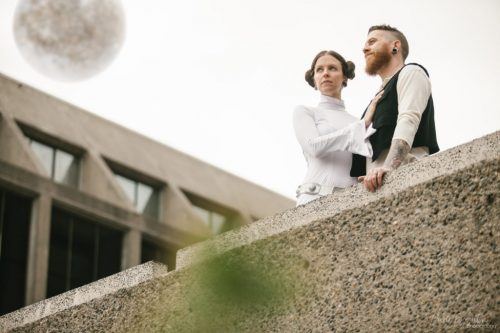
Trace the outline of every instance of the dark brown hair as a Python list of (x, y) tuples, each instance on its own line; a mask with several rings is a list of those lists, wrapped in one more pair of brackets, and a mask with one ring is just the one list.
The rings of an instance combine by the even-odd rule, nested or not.
[(347, 79), (352, 79), (355, 77), (355, 64), (351, 61), (347, 61), (338, 53), (334, 51), (328, 50), (330, 51), (324, 50), (317, 54), (313, 60), (310, 68), (305, 73), (305, 80), (311, 87), (315, 88), (314, 77), (314, 69), (317, 61), (320, 57), (325, 55), (329, 55), (337, 59), (341, 63), (343, 76), (348, 78), (342, 82), (345, 88), (347, 85)]
[(376, 25), (369, 28), (368, 33), (373, 32), (371, 31), (378, 30), (389, 31), (395, 38), (401, 42), (401, 44), (403, 60), (407, 60), (406, 59), (409, 53), (409, 45), (407, 40), (403, 33), (398, 30), (397, 28), (389, 26), (390, 25)]

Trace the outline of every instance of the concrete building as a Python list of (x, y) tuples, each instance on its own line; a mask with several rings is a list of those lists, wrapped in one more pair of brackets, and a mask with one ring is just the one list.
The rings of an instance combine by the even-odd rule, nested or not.
[(175, 266), (175, 254), (177, 250), (200, 240), (294, 206), (292, 200), (244, 180), (111, 122), (54, 98), (0, 74), (0, 315), (151, 260), (163, 262), (172, 270)]

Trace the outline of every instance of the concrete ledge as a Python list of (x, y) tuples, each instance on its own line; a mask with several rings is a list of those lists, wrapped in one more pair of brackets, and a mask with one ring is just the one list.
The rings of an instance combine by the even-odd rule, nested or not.
[(0, 332), (8, 331), (13, 328), (23, 326), (59, 312), (102, 297), (106, 295), (114, 293), (122, 289), (129, 288), (137, 285), (142, 282), (167, 275), (167, 267), (162, 264), (150, 261), (105, 278), (42, 301), (36, 303), (0, 317)]
[[(192, 288), (200, 272), (198, 265), (190, 265), (185, 268), (67, 309), (33, 322), (10, 329), (10, 333), (83, 332), (169, 332), (176, 333), (207, 332), (441, 332), (497, 331), (500, 324), (498, 297), (499, 256), (497, 246), (500, 242), (498, 195), (499, 191), (500, 159), (470, 166), (452, 174), (436, 178), (367, 204), (363, 209), (350, 209), (273, 236), (267, 237), (224, 253), (223, 269), (234, 273), (240, 266), (233, 263), (252, 263), (258, 267), (259, 276), (283, 272), (279, 280), (284, 287), (294, 286), (291, 300), (281, 310), (269, 307), (254, 311), (258, 306), (242, 309), (237, 306), (217, 303), (210, 285)], [(239, 289), (247, 288), (249, 273), (232, 285)]]
[(344, 210), (363, 207), (370, 203), (392, 195), (407, 188), (430, 181), (440, 176), (449, 175), (478, 163), (494, 160), (500, 158), (500, 131), (498, 131), (470, 142), (438, 153), (411, 164), (401, 167), (386, 177), (385, 185), (375, 193), (368, 192), (360, 185), (340, 191), (307, 204), (263, 219), (252, 224), (223, 234), (213, 239), (181, 249), (177, 254), (176, 268), (180, 269), (193, 263), (201, 253), (205, 255), (209, 252), (216, 255), (270, 236), (282, 233), (318, 220), (333, 216)]
[[(266, 219), (186, 250), (183, 268), (155, 278), (146, 278), (141, 282), (74, 304), (44, 316), (32, 316), (32, 321), (12, 320), (5, 326), (7, 316), (0, 318), (0, 331), (17, 332), (190, 332), (388, 332), (440, 332), (497, 331), (500, 326), (498, 291), (500, 227), (498, 197), (500, 190), (500, 136), (498, 132), (405, 167), (390, 175), (386, 184), (380, 192), (372, 194), (357, 186)], [(281, 308), (254, 303), (245, 308), (235, 303), (228, 304), (216, 297), (220, 291), (211, 284), (197, 284), (203, 265), (194, 265), (200, 253), (218, 256), (222, 264), (214, 268), (230, 273), (229, 290), (245, 290), (255, 277), (278, 276), (278, 284), (291, 292)], [(241, 263), (253, 265), (256, 269), (247, 270)], [(231, 272), (240, 272), (235, 280)], [(22, 309), (16, 317), (25, 315)]]

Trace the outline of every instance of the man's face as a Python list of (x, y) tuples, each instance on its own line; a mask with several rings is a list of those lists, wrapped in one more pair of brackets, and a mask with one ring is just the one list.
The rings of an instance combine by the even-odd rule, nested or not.
[(366, 64), (365, 71), (370, 75), (377, 75), (379, 71), (389, 63), (391, 59), (392, 43), (391, 37), (389, 32), (381, 30), (375, 30), (369, 33), (363, 49)]

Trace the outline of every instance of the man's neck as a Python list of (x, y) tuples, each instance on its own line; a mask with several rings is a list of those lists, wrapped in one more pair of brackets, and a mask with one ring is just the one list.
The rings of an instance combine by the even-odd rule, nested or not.
[(378, 74), (382, 81), (387, 78), (392, 76), (404, 66), (404, 62), (394, 59), (392, 59), (388, 64), (378, 71)]

